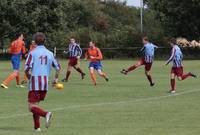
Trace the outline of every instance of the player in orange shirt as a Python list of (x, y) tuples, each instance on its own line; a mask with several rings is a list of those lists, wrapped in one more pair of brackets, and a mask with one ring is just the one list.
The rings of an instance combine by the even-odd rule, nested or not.
[(99, 48), (96, 47), (94, 42), (91, 41), (89, 44), (89, 48), (85, 55), (85, 59), (88, 59), (89, 63), (90, 61), (89, 65), (90, 75), (92, 80), (95, 86), (97, 84), (96, 79), (94, 72), (94, 70), (97, 70), (98, 74), (102, 77), (107, 81), (109, 81), (109, 79), (105, 73), (103, 72), (102, 71), (102, 65), (101, 61), (103, 58), (102, 54)]
[[(34, 40), (33, 40), (30, 45), (29, 48), (29, 53), (34, 50), (37, 46), (37, 45)], [(20, 83), (22, 84), (26, 84), (28, 81), (28, 77), (27, 79), (26, 74), (24, 74), (24, 78), (22, 82)]]
[(8, 86), (10, 82), (11, 81), (16, 78), (16, 80), (17, 86), (21, 87), (25, 87), (22, 85), (20, 85), (20, 76), (19, 72), (20, 66), (20, 61), (22, 53), (24, 54), (26, 53), (25, 44), (23, 40), (24, 39), (23, 34), (20, 34), (16, 36), (16, 40), (13, 41), (10, 46), (9, 51), (12, 54), (11, 61), (13, 68), (13, 73), (9, 75), (7, 79), (3, 81), (3, 83), (1, 85), (2, 88), (8, 89)]

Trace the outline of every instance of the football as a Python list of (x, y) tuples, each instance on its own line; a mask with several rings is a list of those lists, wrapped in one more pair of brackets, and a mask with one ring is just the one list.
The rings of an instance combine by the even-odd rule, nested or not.
[(57, 83), (55, 86), (56, 89), (60, 90), (64, 89), (64, 85), (60, 83)]

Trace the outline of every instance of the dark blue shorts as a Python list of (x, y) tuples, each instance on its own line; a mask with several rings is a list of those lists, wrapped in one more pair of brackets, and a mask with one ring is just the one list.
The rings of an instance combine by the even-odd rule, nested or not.
[(16, 54), (18, 55), (12, 55), (11, 59), (12, 67), (13, 65), (13, 70), (19, 70), (20, 68), (20, 64), (21, 54)]
[(92, 67), (96, 70), (102, 70), (102, 65), (101, 61), (97, 61), (99, 62), (90, 62), (89, 64), (89, 68)]

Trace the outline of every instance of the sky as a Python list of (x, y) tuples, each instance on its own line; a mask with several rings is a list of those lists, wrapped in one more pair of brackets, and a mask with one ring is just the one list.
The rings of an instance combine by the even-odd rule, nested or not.
[[(140, 0), (127, 0), (127, 4), (131, 6), (134, 6), (139, 7), (140, 5)], [(123, 1), (125, 0), (120, 0)]]

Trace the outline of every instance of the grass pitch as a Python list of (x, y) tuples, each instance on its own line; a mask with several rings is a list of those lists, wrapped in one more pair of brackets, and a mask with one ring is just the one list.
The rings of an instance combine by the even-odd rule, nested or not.
[[(103, 61), (104, 71), (110, 76), (110, 82), (106, 82), (101, 77), (97, 79), (99, 84), (95, 87), (93, 86), (89, 77), (88, 70), (86, 62), (81, 62), (81, 66), (87, 74), (86, 78), (82, 81), (79, 75), (74, 71), (68, 83), (64, 83), (65, 87), (63, 91), (60, 91), (50, 88), (49, 92), (45, 101), (40, 104), (49, 111), (53, 111), (54, 117), (53, 115), (52, 125), (48, 130), (44, 128), (44, 119), (42, 119), (42, 133), (35, 133), (33, 129), (32, 118), (31, 113), (28, 112), (27, 107), (27, 89), (17, 88), (15, 86), (15, 81), (12, 82), (8, 90), (0, 89), (0, 102), (1, 106), (0, 113), (0, 135), (28, 135), (37, 134), (60, 135), (199, 135), (200, 131), (200, 88), (199, 79), (190, 78), (182, 82), (177, 82), (177, 94), (173, 95), (168, 94), (167, 91), (170, 90), (169, 80), (170, 66), (166, 67), (162, 66), (165, 61), (155, 61), (152, 72), (156, 85), (155, 87), (149, 87), (149, 84), (144, 75), (144, 68), (142, 67), (126, 76), (119, 73), (120, 70), (124, 67), (129, 66), (136, 61)], [(3, 81), (11, 71), (10, 62), (0, 61), (0, 81)], [(186, 72), (191, 71), (198, 74), (199, 73), (200, 61), (185, 61), (184, 63)], [(64, 77), (66, 61), (61, 61), (63, 69), (60, 79)]]

